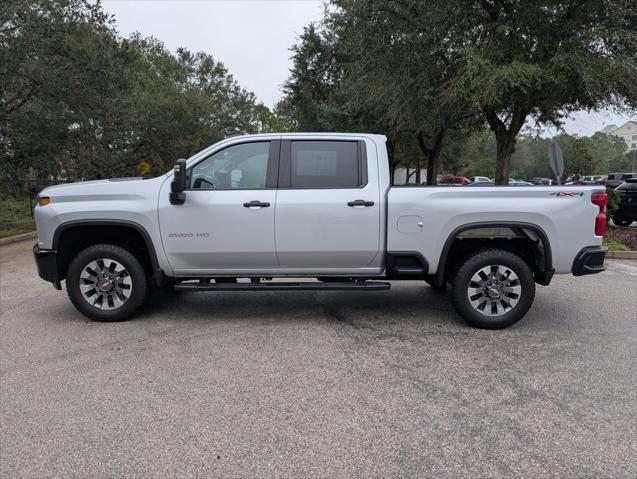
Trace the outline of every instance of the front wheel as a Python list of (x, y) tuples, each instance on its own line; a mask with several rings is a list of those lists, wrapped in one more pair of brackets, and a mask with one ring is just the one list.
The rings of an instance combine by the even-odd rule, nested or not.
[(508, 327), (523, 318), (533, 303), (535, 292), (535, 283), (532, 271), (526, 262), (518, 256), (506, 250), (491, 249), (482, 251), (469, 258), (459, 269), (453, 282), (451, 296), (455, 309), (467, 323), (478, 328), (497, 329)]
[(97, 244), (84, 249), (76, 255), (69, 266), (66, 279), (66, 284), (68, 296), (75, 307), (86, 316), (94, 320), (108, 322), (125, 320), (134, 314), (144, 302), (148, 289), (147, 278), (144, 270), (138, 259), (129, 251), (119, 246), (110, 244)]

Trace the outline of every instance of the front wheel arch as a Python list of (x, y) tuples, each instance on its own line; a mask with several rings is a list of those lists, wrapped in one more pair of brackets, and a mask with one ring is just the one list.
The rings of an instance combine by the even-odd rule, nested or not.
[(156, 250), (149, 234), (145, 228), (137, 223), (125, 220), (101, 220), (76, 220), (63, 223), (55, 230), (52, 241), (52, 249), (57, 250), (57, 267), (60, 280), (65, 279), (68, 267), (75, 256), (84, 249), (92, 245), (103, 243), (118, 244), (132, 252), (138, 257), (148, 275), (154, 277), (158, 286), (165, 280), (164, 272), (159, 266)]

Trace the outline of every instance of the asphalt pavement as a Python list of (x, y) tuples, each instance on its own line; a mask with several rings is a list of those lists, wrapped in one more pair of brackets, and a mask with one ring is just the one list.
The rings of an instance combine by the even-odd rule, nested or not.
[(482, 477), (635, 478), (637, 472), (637, 261), (610, 261), (607, 273), (587, 277), (557, 276), (549, 287), (538, 287), (535, 303), (525, 320), (502, 332), (468, 328), (451, 309), (447, 296), (419, 282), (395, 283), (389, 292), (251, 292), (164, 293), (155, 297), (152, 305), (133, 321), (113, 324), (90, 322), (73, 308), (65, 295), (37, 278), (30, 252), (30, 241), (0, 247), (0, 478), (218, 477)]

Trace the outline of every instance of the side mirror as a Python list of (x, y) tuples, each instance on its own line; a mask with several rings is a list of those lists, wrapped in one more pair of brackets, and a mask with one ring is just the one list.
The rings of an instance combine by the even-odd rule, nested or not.
[(187, 186), (186, 159), (178, 159), (175, 164), (174, 171), (174, 177), (171, 183), (170, 203), (178, 205), (184, 204), (185, 200), (185, 191)]

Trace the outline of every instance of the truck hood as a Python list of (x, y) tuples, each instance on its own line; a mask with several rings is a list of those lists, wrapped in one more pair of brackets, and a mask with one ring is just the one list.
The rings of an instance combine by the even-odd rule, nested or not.
[(165, 176), (155, 178), (145, 179), (140, 177), (107, 179), (86, 181), (49, 186), (40, 192), (38, 196), (48, 196), (52, 198), (52, 201), (70, 201), (82, 199), (109, 199), (108, 197), (120, 199), (132, 199), (136, 197), (144, 196), (153, 191), (158, 191), (159, 185), (164, 181)]

